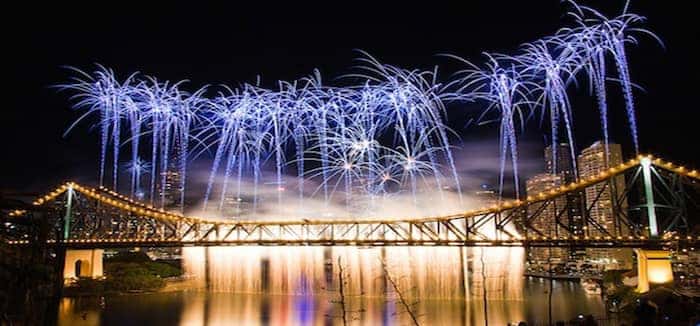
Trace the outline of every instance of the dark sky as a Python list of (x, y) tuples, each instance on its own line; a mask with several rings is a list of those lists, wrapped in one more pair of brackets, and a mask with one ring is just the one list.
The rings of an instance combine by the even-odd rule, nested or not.
[[(392, 6), (351, 1), (330, 1), (317, 5), (281, 6), (271, 3), (248, 1), (246, 5), (224, 7), (165, 4), (157, 8), (119, 2), (100, 3), (98, 7), (27, 4), (22, 8), (6, 10), (7, 19), (3, 19), (5, 65), (10, 73), (5, 75), (4, 104), (0, 130), (3, 147), (0, 174), (0, 189), (40, 191), (78, 175), (89, 182), (97, 172), (97, 133), (84, 123), (64, 139), (61, 135), (78, 114), (69, 109), (68, 95), (49, 87), (65, 81), (71, 76), (62, 66), (69, 65), (90, 71), (97, 62), (115, 69), (121, 77), (137, 71), (169, 80), (189, 79), (193, 89), (207, 84), (253, 82), (259, 73), (267, 86), (279, 79), (294, 79), (308, 74), (317, 67), (328, 80), (348, 72), (358, 54), (353, 49), (364, 49), (384, 62), (408, 68), (429, 68), (438, 63), (446, 76), (458, 68), (435, 54), (452, 53), (481, 63), (481, 51), (512, 53), (518, 45), (552, 33), (569, 23), (563, 15), (566, 9), (556, 0), (518, 1), (474, 1), (461, 1), (461, 6), (428, 1), (417, 6), (405, 1)], [(697, 65), (698, 52), (694, 48), (700, 39), (694, 11), (683, 2), (639, 0), (632, 2), (633, 11), (648, 17), (648, 26), (666, 42), (666, 51), (649, 38), (641, 38), (642, 44), (629, 50), (633, 80), (647, 90), (636, 92), (641, 145), (643, 150), (695, 167), (700, 167)], [(588, 146), (600, 133), (594, 99), (585, 87), (571, 92), (574, 106), (578, 147)], [(611, 95), (613, 139), (623, 143), (629, 154), (631, 148), (618, 91), (612, 90)], [(621, 0), (580, 1), (611, 15), (619, 13), (623, 4)], [(477, 138), (484, 132), (477, 130), (459, 130), (465, 140)], [(539, 139), (537, 125), (531, 123), (532, 138)]]

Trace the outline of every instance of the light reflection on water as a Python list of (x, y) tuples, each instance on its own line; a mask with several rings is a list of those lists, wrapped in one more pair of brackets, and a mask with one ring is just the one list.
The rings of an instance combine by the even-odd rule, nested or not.
[[(186, 291), (109, 297), (104, 308), (95, 303), (96, 299), (64, 299), (60, 311), (61, 325), (107, 325), (130, 324), (167, 325), (342, 325), (339, 297), (339, 266), (343, 271), (347, 319), (356, 325), (410, 325), (410, 317), (397, 301), (397, 294), (386, 278), (391, 277), (398, 285), (398, 290), (412, 303), (423, 324), (436, 325), (481, 325), (484, 319), (482, 263), (482, 249), (447, 247), (387, 247), (366, 249), (353, 247), (220, 247), (200, 248), (183, 248), (183, 262), (186, 273), (192, 276)], [(523, 277), (523, 248), (483, 248), (483, 256), (489, 324), (504, 325), (509, 322), (524, 320), (543, 323), (547, 321), (547, 282)], [(604, 315), (601, 298), (586, 295), (577, 283), (555, 282), (553, 297), (555, 320), (568, 320), (580, 313)], [(388, 276), (382, 267), (382, 261), (386, 262)]]
[(412, 297), (423, 299), (452, 299), (483, 295), (481, 254), (483, 250), (487, 298), (517, 300), (522, 299), (523, 281), (522, 277), (524, 252), (522, 248), (469, 248), (447, 247), (380, 247), (368, 248), (346, 247), (252, 247), (233, 247), (183, 248), (183, 262), (186, 274), (195, 276), (194, 286), (217, 292), (284, 294), (303, 295), (310, 293), (316, 294), (338, 288), (339, 267), (343, 268), (348, 293), (373, 297), (385, 295), (393, 290), (388, 284), (382, 262), (386, 263), (388, 275), (397, 281), (399, 290)]

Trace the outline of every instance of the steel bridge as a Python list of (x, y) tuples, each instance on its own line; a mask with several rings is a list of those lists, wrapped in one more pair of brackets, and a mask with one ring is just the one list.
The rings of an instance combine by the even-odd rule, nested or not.
[[(680, 245), (695, 245), (700, 239), (699, 235), (691, 235), (690, 229), (695, 221), (691, 217), (698, 209), (697, 195), (700, 190), (700, 173), (651, 156), (640, 156), (592, 177), (517, 200), (502, 201), (491, 207), (484, 207), (452, 215), (423, 217), (260, 220), (213, 220), (171, 212), (142, 203), (105, 188), (92, 188), (70, 182), (35, 200), (30, 208), (13, 210), (4, 213), (0, 238), (12, 245), (25, 245), (33, 242), (23, 220), (38, 216), (49, 221), (52, 231), (46, 239), (46, 243), (73, 248), (215, 246), (227, 245), (420, 246), (518, 246), (541, 247), (615, 247), (656, 248)], [(606, 204), (613, 212), (613, 225), (604, 225), (590, 214), (595, 206)], [(545, 218), (550, 225), (545, 230), (540, 226)], [(570, 212), (577, 212), (573, 221)]]

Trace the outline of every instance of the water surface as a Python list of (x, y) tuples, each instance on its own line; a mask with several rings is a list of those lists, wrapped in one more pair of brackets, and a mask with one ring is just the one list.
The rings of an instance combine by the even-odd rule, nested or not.
[[(400, 299), (409, 304), (422, 325), (482, 325), (486, 315), (490, 325), (502, 325), (523, 320), (540, 324), (547, 323), (549, 282), (540, 279), (523, 277), (524, 253), (522, 248), (389, 247), (375, 248), (335, 247), (254, 247), (239, 247), (183, 248), (183, 264), (189, 280), (177, 285), (178, 291), (97, 298), (66, 298), (60, 303), (60, 325), (341, 325), (344, 311), (346, 320), (355, 325), (411, 325), (411, 319)], [(586, 294), (578, 283), (555, 280), (552, 295), (553, 320), (568, 320), (580, 314), (590, 314), (605, 318), (604, 304), (600, 296)], [(340, 294), (341, 283), (344, 295), (342, 301)]]

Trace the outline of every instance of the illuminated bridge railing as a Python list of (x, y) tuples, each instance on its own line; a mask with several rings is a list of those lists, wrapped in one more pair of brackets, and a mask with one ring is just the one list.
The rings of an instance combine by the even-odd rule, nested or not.
[[(193, 216), (186, 216), (158, 209), (103, 188), (91, 188), (69, 182), (32, 203), (46, 212), (46, 217), (54, 219), (55, 235), (47, 241), (74, 247), (224, 245), (340, 245), (373, 246), (396, 245), (511, 246), (640, 247), (657, 247), (681, 242), (694, 243), (700, 240), (697, 236), (688, 235), (688, 215), (685, 202), (686, 192), (699, 186), (700, 176), (696, 171), (646, 156), (641, 156), (589, 178), (519, 200), (505, 201), (491, 207), (485, 207), (452, 215), (414, 218), (306, 219), (271, 221), (211, 220)], [(595, 202), (587, 202), (580, 208), (583, 228), (575, 229), (562, 217), (571, 208), (569, 202), (560, 200), (566, 196), (581, 196), (591, 189), (610, 192), (616, 227), (612, 229), (602, 226), (588, 215)], [(654, 166), (646, 172), (653, 174), (654, 184), (652, 188), (659, 201), (650, 203), (643, 198), (636, 204), (623, 204), (644, 195), (641, 160), (646, 159)], [(536, 221), (542, 218), (546, 209), (555, 212), (555, 232), (538, 229)], [(654, 213), (654, 224), (658, 224), (659, 236), (650, 236), (648, 217), (650, 206)], [(8, 240), (10, 244), (26, 244), (31, 241), (23, 237), (21, 234)], [(625, 175), (625, 189), (615, 189), (614, 178)], [(19, 218), (27, 212), (12, 211), (12, 218)]]
[[(467, 240), (463, 241), (447, 240), (416, 240), (404, 241), (400, 240), (340, 239), (299, 239), (289, 240), (267, 239), (215, 239), (211, 238), (194, 240), (173, 239), (137, 238), (88, 239), (48, 240), (49, 244), (60, 243), (73, 248), (149, 247), (215, 246), (239, 245), (277, 246), (408, 246), (461, 246), (484, 247), (574, 247), (597, 248), (655, 248), (680, 246), (684, 247), (696, 245), (700, 240), (698, 236), (692, 237), (668, 236), (657, 239), (651, 239), (644, 237), (627, 237), (608, 238), (606, 237), (560, 238), (534, 237), (530, 238), (495, 240)], [(30, 245), (30, 240), (11, 240), (7, 242), (12, 245)]]

